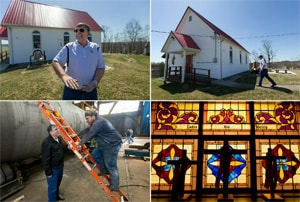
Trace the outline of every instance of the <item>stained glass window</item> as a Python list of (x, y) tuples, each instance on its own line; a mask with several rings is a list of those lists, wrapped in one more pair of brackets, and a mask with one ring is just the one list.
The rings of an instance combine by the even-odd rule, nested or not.
[[(270, 146), (275, 156), (287, 156), (287, 158), (277, 160), (278, 181), (276, 190), (300, 190), (300, 121), (300, 102), (249, 102), (245, 101), (229, 102), (215, 101), (213, 102), (152, 102), (151, 117), (152, 145), (151, 160), (156, 166), (152, 165), (151, 178), (151, 190), (158, 191), (170, 191), (172, 186), (171, 182), (174, 175), (174, 166), (167, 164), (168, 159), (173, 160), (180, 158), (180, 150), (186, 149), (189, 160), (202, 162), (196, 165), (193, 163), (187, 171), (185, 181), (185, 190), (197, 193), (208, 190), (216, 189), (215, 185), (216, 177), (220, 164), (219, 154), (204, 154), (204, 150), (218, 150), (224, 145), (224, 139), (228, 139), (228, 142), (231, 148), (236, 150), (246, 150), (247, 154), (232, 155), (231, 159), (230, 170), (229, 188), (248, 190), (248, 193), (252, 191), (256, 184), (258, 191), (267, 191), (264, 186), (265, 176), (264, 160), (254, 159), (258, 156), (265, 156)], [(160, 157), (162, 153), (166, 158)], [(221, 179), (221, 188), (223, 183)]]
[[(172, 186), (173, 176), (174, 178), (175, 165), (168, 164), (168, 160), (178, 160), (181, 158), (182, 150), (186, 150), (188, 159), (193, 160), (197, 159), (197, 148), (198, 146), (197, 141), (191, 140), (177, 140), (167, 139), (163, 140), (155, 139), (152, 142), (152, 153), (151, 151), (152, 159), (151, 179), (152, 185), (152, 190), (160, 189), (161, 190), (170, 190)], [(186, 172), (185, 179), (185, 189), (190, 190), (195, 189), (196, 185), (195, 180), (196, 182), (196, 166), (192, 164)]]
[[(205, 109), (203, 114), (204, 118), (203, 129), (205, 134), (211, 135), (212, 134), (248, 134), (249, 132), (245, 133), (245, 131), (250, 131), (249, 107), (247, 103), (245, 102), (211, 102), (203, 104)], [(231, 132), (234, 131), (234, 133)]]
[(290, 135), (299, 134), (299, 122), (297, 122), (296, 111), (298, 110), (294, 103), (290, 102), (273, 103), (267, 102), (259, 102), (254, 104), (255, 112), (254, 111), (255, 117), (255, 129), (261, 132), (257, 134), (275, 134), (270, 131), (275, 131), (279, 134), (283, 134)]
[[(281, 140), (257, 140), (257, 149), (256, 156), (266, 156), (269, 147), (272, 149), (272, 154), (275, 156), (283, 156), (287, 158), (283, 159), (276, 159), (277, 164), (276, 169), (277, 167), (277, 176), (278, 174), (277, 183), (277, 189), (287, 190), (300, 189), (300, 163), (299, 159), (300, 144), (300, 140), (279, 139)], [(258, 176), (257, 185), (259, 189), (265, 190), (266, 188), (264, 187), (266, 170), (266, 164), (265, 160), (257, 160), (257, 166), (259, 169), (257, 175)]]
[(170, 102), (161, 102), (157, 103), (152, 103), (152, 116), (153, 120), (152, 124), (153, 134), (157, 133), (162, 134), (172, 135), (177, 133), (184, 134), (188, 133), (189, 134), (197, 134), (199, 123), (199, 103), (192, 103), (184, 102), (180, 103)]
[[(229, 144), (232, 149), (239, 150), (247, 150), (247, 154), (232, 154), (230, 165), (230, 172), (228, 182), (230, 183), (228, 187), (250, 187), (249, 180), (250, 182), (249, 175), (249, 163), (250, 165), (249, 156), (249, 143), (246, 141), (230, 141)], [(204, 157), (203, 167), (206, 168), (203, 170), (204, 181), (203, 188), (214, 188), (215, 186), (216, 178), (219, 171), (220, 161), (220, 154), (205, 154)], [(223, 141), (205, 141), (205, 148), (208, 150), (220, 150), (223, 145)], [(223, 174), (221, 177), (221, 185), (223, 180)]]

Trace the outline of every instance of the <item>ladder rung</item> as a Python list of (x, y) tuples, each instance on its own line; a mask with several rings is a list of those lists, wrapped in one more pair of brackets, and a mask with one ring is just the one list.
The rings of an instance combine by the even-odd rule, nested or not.
[(92, 168), (93, 169), (98, 165), (95, 163)]

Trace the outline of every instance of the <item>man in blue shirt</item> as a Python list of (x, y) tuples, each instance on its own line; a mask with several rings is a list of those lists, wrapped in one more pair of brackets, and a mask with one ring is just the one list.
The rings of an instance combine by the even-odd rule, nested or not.
[[(99, 83), (104, 73), (105, 69), (105, 64), (101, 49), (98, 44), (88, 41), (88, 37), (90, 33), (90, 28), (87, 24), (83, 23), (79, 23), (74, 30), (76, 37), (76, 41), (66, 44), (53, 59), (52, 65), (56, 73), (61, 79), (65, 85), (62, 98), (64, 100), (98, 100), (97, 91), (98, 83)], [(66, 72), (63, 67), (67, 63)]]
[(274, 88), (275, 86), (276, 85), (277, 85), (271, 77), (269, 77), (268, 72), (268, 66), (265, 59), (264, 59), (262, 55), (259, 56), (260, 64), (260, 78), (258, 86), (261, 87), (262, 85), (262, 81), (265, 76), (272, 84), (271, 87)]
[(79, 132), (78, 135), (79, 137), (83, 136), (78, 146), (79, 147), (87, 142), (92, 138), (96, 138), (97, 142), (97, 146), (92, 153), (93, 158), (100, 167), (101, 171), (100, 175), (109, 174), (110, 176), (110, 189), (113, 191), (118, 191), (120, 186), (119, 183), (119, 174), (117, 165), (118, 153), (121, 147), (122, 143), (122, 138), (119, 133), (108, 120), (104, 118), (99, 116), (96, 111), (87, 110), (85, 113), (86, 122), (88, 123), (89, 127)]

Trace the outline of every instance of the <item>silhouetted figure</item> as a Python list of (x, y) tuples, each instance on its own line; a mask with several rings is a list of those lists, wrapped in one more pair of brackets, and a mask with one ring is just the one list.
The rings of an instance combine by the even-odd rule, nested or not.
[(175, 169), (174, 173), (172, 190), (171, 195), (171, 201), (177, 201), (184, 196), (184, 187), (186, 171), (190, 168), (191, 164), (196, 162), (190, 161), (187, 157), (187, 152), (186, 150), (182, 150), (182, 158), (178, 160), (170, 160), (169, 159), (168, 164), (172, 164), (175, 165)]
[(268, 148), (268, 151), (266, 157), (266, 169), (265, 184), (265, 188), (270, 189), (271, 197), (272, 198), (274, 198), (275, 188), (276, 188), (277, 176), (277, 170), (276, 155), (275, 157), (272, 153), (272, 149), (270, 148)]
[(230, 166), (232, 151), (233, 151), (229, 146), (228, 141), (224, 141), (224, 145), (223, 146), (220, 150), (220, 165), (218, 174), (216, 178), (216, 182), (215, 185), (218, 189), (219, 187), (221, 176), (223, 173), (223, 194), (224, 198), (227, 198), (228, 196), (228, 181), (230, 170)]
[(221, 148), (220, 150), (204, 150), (204, 153), (207, 154), (219, 154), (220, 156), (220, 163), (219, 170), (217, 175), (215, 184), (216, 188), (219, 188), (221, 177), (223, 173), (223, 191), (222, 189), (223, 198), (226, 199), (228, 198), (228, 188), (229, 182), (228, 182), (230, 171), (230, 166), (232, 155), (233, 154), (246, 154), (247, 152), (247, 150), (236, 150), (232, 149), (229, 145), (228, 140), (224, 140), (224, 144)]

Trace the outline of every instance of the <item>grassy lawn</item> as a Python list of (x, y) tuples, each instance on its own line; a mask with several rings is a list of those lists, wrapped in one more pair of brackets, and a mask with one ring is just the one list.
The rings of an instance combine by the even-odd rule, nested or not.
[[(167, 82), (165, 85), (162, 81), (162, 78), (152, 78), (151, 85), (151, 99), (154, 100), (299, 100), (300, 94), (299, 90), (296, 85), (300, 85), (300, 70), (293, 70), (296, 75), (288, 74), (270, 74), (270, 77), (278, 83), (278, 87), (273, 89), (269, 88), (255, 88), (255, 84), (258, 84), (259, 77), (249, 73), (245, 73), (242, 77), (238, 78), (234, 81), (241, 84), (246, 83), (253, 87), (251, 88), (244, 88), (246, 89), (221, 86), (213, 85), (209, 86), (204, 84), (198, 84), (186, 83), (182, 84), (178, 83), (171, 83)], [(265, 78), (263, 81), (263, 86), (271, 86), (270, 82)], [(295, 85), (293, 86), (285, 86), (287, 85)]]
[[(99, 85), (98, 94), (98, 100), (150, 100), (150, 57), (148, 56), (131, 55), (111, 54), (105, 54), (104, 57), (107, 66), (111, 67), (105, 73)], [(0, 100), (36, 100), (40, 99), (51, 100), (60, 100), (62, 95), (63, 84), (62, 82), (55, 73), (51, 65), (44, 66), (46, 67), (30, 70), (25, 69), (20, 69), (0, 74)]]

